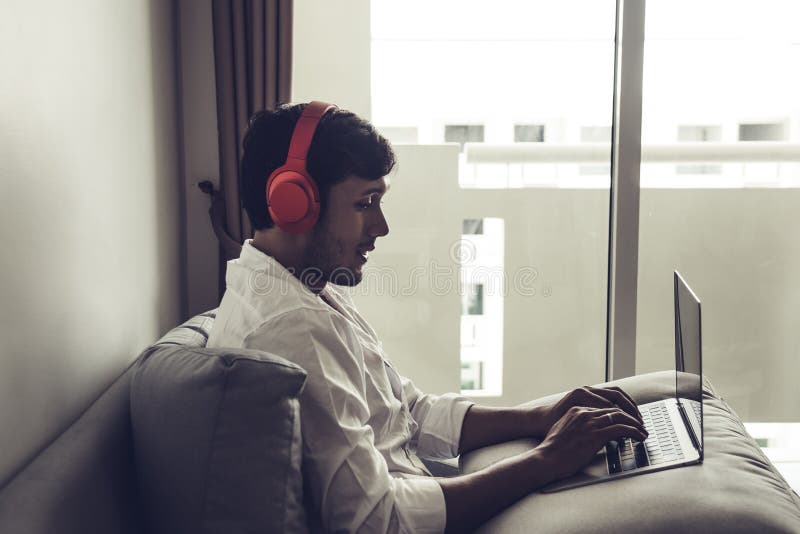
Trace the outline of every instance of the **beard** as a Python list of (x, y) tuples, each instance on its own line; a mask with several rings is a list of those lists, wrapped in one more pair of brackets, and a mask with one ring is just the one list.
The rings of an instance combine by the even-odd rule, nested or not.
[(347, 260), (349, 249), (329, 232), (326, 224), (319, 224), (311, 230), (309, 245), (303, 257), (303, 263), (304, 267), (299, 277), (303, 283), (312, 287), (321, 286), (325, 281), (336, 285), (352, 287), (360, 283), (363, 276), (360, 269), (356, 268), (354, 258)]

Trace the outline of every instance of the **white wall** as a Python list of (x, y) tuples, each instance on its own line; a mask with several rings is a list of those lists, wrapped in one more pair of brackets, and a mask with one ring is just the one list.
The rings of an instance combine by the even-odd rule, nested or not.
[(3, 2), (0, 6), (0, 124), (0, 171), (4, 207), (0, 212), (0, 233), (3, 250), (0, 268), (0, 481), (5, 478), (74, 419), (144, 347), (175, 323), (180, 316), (178, 174), (172, 5), (169, 1), (87, 2)]
[(292, 96), (293, 103), (315, 100), (328, 101), (368, 119), (371, 113), (370, 86), (370, 0), (331, 1), (327, 0), (296, 0), (294, 4)]
[(219, 161), (212, 10), (211, 3), (192, 0), (178, 0), (179, 36), (179, 66), (180, 100), (182, 123), (183, 177), (185, 209), (186, 287), (186, 315), (191, 316), (216, 307), (219, 302), (219, 246), (208, 215), (210, 198), (197, 187), (201, 181), (210, 180), (218, 189), (219, 181)]

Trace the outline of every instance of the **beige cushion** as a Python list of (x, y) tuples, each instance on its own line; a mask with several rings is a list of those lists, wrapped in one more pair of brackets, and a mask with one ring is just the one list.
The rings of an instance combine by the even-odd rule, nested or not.
[[(479, 532), (491, 533), (532, 532), (553, 533), (620, 532), (673, 534), (679, 532), (728, 533), (800, 533), (800, 500), (747, 433), (738, 417), (707, 381), (704, 387), (704, 418), (705, 456), (703, 464), (661, 471), (554, 493), (533, 493), (485, 524)], [(623, 388), (640, 404), (674, 395), (675, 373), (664, 371), (609, 382)], [(462, 472), (471, 473), (503, 458), (524, 452), (538, 443), (534, 440), (521, 440), (471, 452), (461, 459)], [(559, 398), (562, 393), (535, 400), (531, 404), (548, 404)]]

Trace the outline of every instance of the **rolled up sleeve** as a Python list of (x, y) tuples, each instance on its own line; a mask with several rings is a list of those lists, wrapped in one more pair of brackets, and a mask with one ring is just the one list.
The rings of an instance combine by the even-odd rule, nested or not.
[(413, 419), (417, 422), (419, 427), (412, 439), (412, 445), (416, 447), (416, 451), (419, 456), (429, 458), (452, 458), (458, 455), (461, 432), (464, 418), (468, 410), (474, 403), (459, 395), (452, 393), (441, 395), (425, 394), (418, 389), (410, 379), (402, 378), (403, 387)]
[(365, 399), (365, 382), (363, 357), (357, 337), (346, 323), (335, 315), (316, 310), (302, 309), (280, 316), (261, 326), (244, 340), (246, 347), (269, 351), (295, 362), (307, 371), (308, 377), (300, 399), (306, 485), (325, 531), (346, 532), (414, 532), (431, 533), (444, 531), (446, 518), (444, 495), (438, 483), (432, 478), (396, 478), (390, 475), (386, 461), (375, 446), (373, 430), (367, 423), (370, 414)]

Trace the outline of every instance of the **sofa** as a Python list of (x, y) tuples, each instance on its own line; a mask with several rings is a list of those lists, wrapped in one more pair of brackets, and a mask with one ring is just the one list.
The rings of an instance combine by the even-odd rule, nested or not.
[[(300, 532), (317, 529), (317, 522), (303, 499), (299, 402), (306, 372), (278, 356), (256, 351), (231, 351), (204, 348), (215, 315), (213, 311), (192, 318), (146, 349), (82, 415), (0, 488), (0, 534), (206, 532)], [(745, 430), (735, 413), (707, 382), (704, 388), (706, 452), (705, 463), (556, 493), (533, 493), (484, 525), (480, 532), (745, 532), (800, 533), (800, 501)], [(641, 403), (663, 398), (674, 391), (674, 373), (661, 372), (614, 381)], [(459, 458), (460, 471), (470, 473), (537, 444), (534, 440), (520, 440), (478, 450)], [(549, 402), (559, 394), (531, 401), (536, 404)]]

